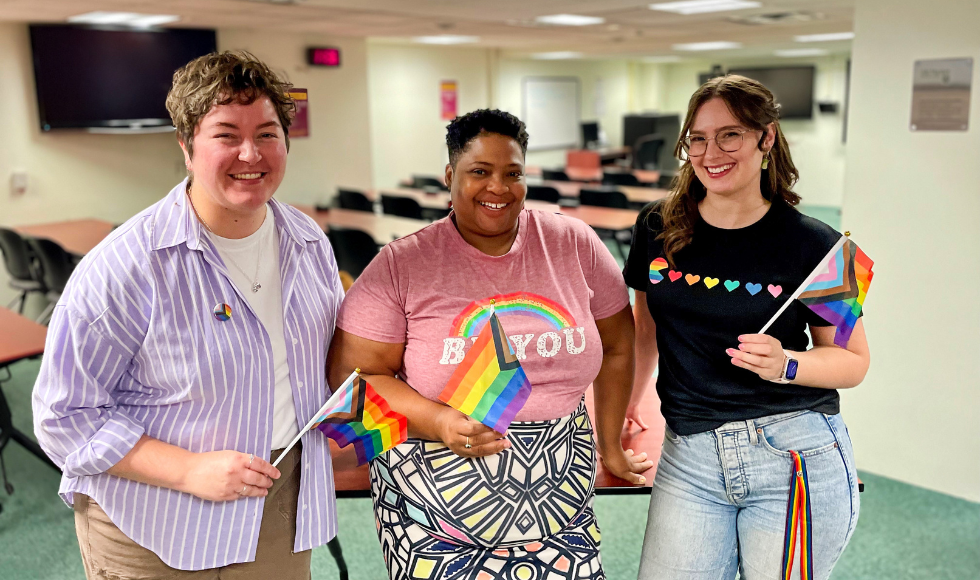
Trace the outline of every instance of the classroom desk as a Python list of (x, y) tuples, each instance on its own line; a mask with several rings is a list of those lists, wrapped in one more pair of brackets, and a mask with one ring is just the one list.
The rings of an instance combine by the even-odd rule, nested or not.
[[(0, 307), (0, 365), (0, 369), (6, 369), (9, 378), (9, 365), (21, 360), (41, 355), (44, 350), (47, 328), (6, 308)], [(0, 391), (0, 453), (9, 441), (15, 441), (52, 468), (58, 469), (33, 439), (22, 432), (13, 427), (10, 408), (1, 388)]]
[(110, 233), (115, 227), (112, 223), (97, 219), (79, 219), (24, 226), (15, 226), (13, 229), (23, 236), (48, 239), (54, 241), (71, 254), (82, 256), (88, 253)]
[[(659, 411), (659, 400), (654, 389), (649, 387), (641, 404), (645, 411), (643, 417), (649, 426), (648, 430), (642, 430), (634, 424), (624, 428), (621, 437), (623, 449), (633, 449), (635, 455), (645, 451), (654, 466), (643, 474), (647, 481), (642, 485), (632, 485), (612, 474), (601, 461), (597, 462), (595, 489), (597, 494), (646, 494), (650, 493), (663, 440), (665, 423)], [(370, 497), (370, 486), (368, 464), (357, 466), (357, 458), (352, 445), (341, 449), (330, 439), (331, 452), (337, 498)], [(586, 393), (586, 403), (590, 417), (595, 416), (591, 386)]]
[(298, 205), (293, 206), (313, 218), (321, 229), (327, 229), (331, 226), (358, 229), (370, 234), (380, 244), (385, 244), (394, 240), (411, 234), (429, 225), (428, 221), (385, 215), (379, 215), (367, 212), (334, 208), (327, 211), (319, 211), (310, 205)]
[[(623, 192), (630, 202), (641, 203), (645, 204), (661, 199), (669, 194), (669, 190), (664, 189), (636, 186), (608, 186)], [(578, 198), (581, 189), (589, 187), (589, 184), (574, 182), (552, 181), (544, 181), (539, 185), (556, 188), (561, 196), (569, 198)]]
[(442, 191), (431, 193), (421, 189), (406, 187), (392, 189), (368, 190), (363, 193), (372, 201), (380, 200), (381, 195), (397, 197), (405, 197), (416, 200), (422, 208), (444, 210), (450, 208), (451, 197), (450, 193), (446, 191)]

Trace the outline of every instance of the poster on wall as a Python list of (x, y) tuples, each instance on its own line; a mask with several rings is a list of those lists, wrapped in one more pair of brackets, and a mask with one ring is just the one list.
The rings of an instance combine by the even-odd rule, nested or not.
[(972, 57), (951, 59), (920, 60), (915, 62), (914, 69), (910, 129), (914, 131), (964, 131), (968, 129), (973, 62)]
[(290, 138), (309, 137), (309, 114), (308, 109), (309, 105), (308, 94), (308, 90), (304, 88), (291, 88), (289, 94), (290, 98), (292, 98), (296, 106), (295, 116), (289, 130), (289, 134)]
[(458, 92), (457, 81), (441, 81), (440, 85), (441, 117), (442, 120), (450, 121), (456, 118), (457, 114)]

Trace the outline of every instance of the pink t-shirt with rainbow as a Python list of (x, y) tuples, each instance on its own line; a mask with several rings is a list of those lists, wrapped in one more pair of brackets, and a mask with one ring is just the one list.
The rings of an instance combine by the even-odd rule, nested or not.
[(602, 361), (602, 347), (595, 321), (614, 315), (629, 304), (628, 291), (617, 263), (593, 230), (580, 220), (546, 212), (526, 209), (520, 213), (518, 235), (508, 254), (492, 258), (469, 245), (459, 234), (450, 218), (445, 218), (409, 236), (388, 244), (363, 272), (347, 294), (338, 317), (338, 327), (351, 334), (379, 342), (406, 344), (400, 377), (424, 396), (435, 401), (489, 316), (489, 299), (495, 299), (496, 313), (532, 385), (532, 393), (515, 421), (550, 420), (573, 413), (586, 389), (598, 374)]

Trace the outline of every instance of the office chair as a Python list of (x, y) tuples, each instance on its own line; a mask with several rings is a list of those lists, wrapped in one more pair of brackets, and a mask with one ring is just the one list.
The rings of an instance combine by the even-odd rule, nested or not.
[(75, 266), (72, 256), (59, 245), (53, 241), (41, 238), (29, 238), (25, 240), (40, 263), (41, 278), (47, 289), (46, 297), (50, 302), (36, 321), (41, 324), (46, 324), (56, 304), (60, 298)]
[(359, 276), (371, 261), (379, 252), (378, 245), (371, 235), (361, 230), (336, 227), (330, 227), (326, 234), (333, 248), (339, 269), (345, 271), (355, 278)]
[(16, 232), (10, 229), (0, 228), (0, 248), (9, 277), (9, 286), (20, 294), (8, 305), (8, 309), (13, 309), (13, 305), (19, 302), (18, 313), (23, 314), (28, 294), (33, 293), (47, 294), (47, 290), (41, 278), (33, 256), (25, 240)]
[(433, 188), (437, 188), (441, 191), (447, 191), (448, 189), (442, 181), (442, 180), (435, 177), (412, 175), (412, 183), (411, 187), (416, 189)]
[(651, 134), (638, 138), (632, 151), (632, 166), (634, 169), (655, 170), (660, 169), (659, 157), (662, 148), (665, 144), (665, 138), (658, 134)]
[(562, 170), (556, 170), (542, 169), (542, 179), (548, 181), (570, 181), (570, 180), (566, 173)]
[(421, 207), (417, 201), (408, 197), (381, 195), (381, 200), (383, 212), (385, 214), (414, 219), (420, 220), (424, 220)]
[(615, 189), (587, 189), (583, 188), (580, 192), (579, 198), (581, 205), (595, 206), (622, 209), (629, 209), (630, 207), (628, 199), (624, 193)]
[(561, 198), (559, 191), (555, 188), (547, 186), (529, 185), (527, 188), (527, 192), (526, 199), (537, 200), (557, 204)]
[(340, 208), (345, 209), (374, 213), (374, 206), (372, 201), (360, 191), (339, 188), (338, 191), (338, 204)]
[(627, 172), (603, 172), (602, 185), (640, 186), (642, 185), (634, 174)]

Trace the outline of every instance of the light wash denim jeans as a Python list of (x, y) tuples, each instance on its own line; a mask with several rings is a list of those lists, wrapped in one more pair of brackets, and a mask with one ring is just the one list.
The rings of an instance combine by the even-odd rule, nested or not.
[[(742, 580), (778, 580), (781, 574), (790, 485), (793, 473), (790, 449), (803, 454), (810, 483), (814, 580), (826, 580), (855, 529), (859, 511), (858, 480), (851, 443), (842, 416), (801, 411), (724, 424), (715, 430), (681, 437), (667, 429), (652, 494), (639, 574), (640, 580), (732, 580), (739, 571)], [(795, 556), (793, 578), (799, 578), (799, 556)]]

